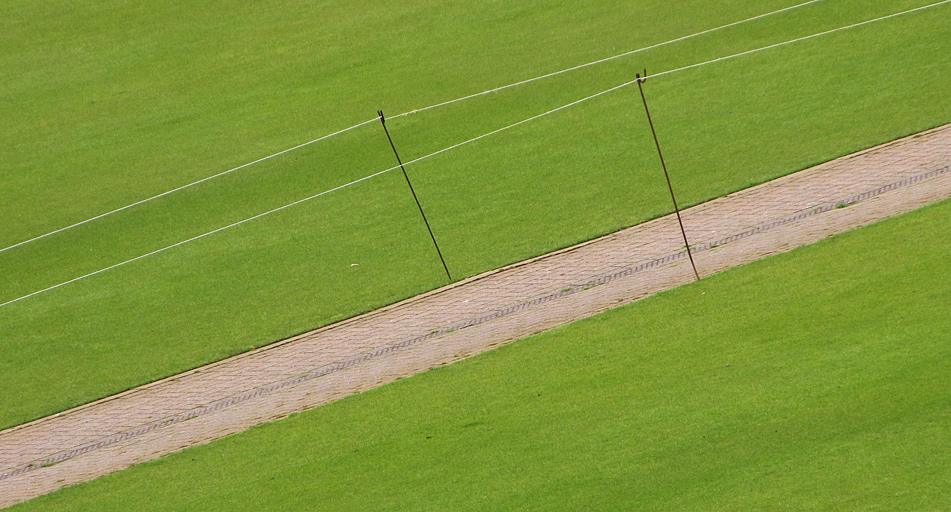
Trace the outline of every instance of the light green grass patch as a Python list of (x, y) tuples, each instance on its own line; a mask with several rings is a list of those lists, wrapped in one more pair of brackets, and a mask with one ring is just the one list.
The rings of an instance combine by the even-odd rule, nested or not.
[(951, 377), (951, 268), (946, 257), (951, 249), (951, 202), (946, 202), (736, 269), (561, 328), (298, 415), (42, 497), (13, 510), (278, 510), (318, 508), (329, 510), (764, 510), (942, 510), (951, 506), (945, 486), (951, 475)]

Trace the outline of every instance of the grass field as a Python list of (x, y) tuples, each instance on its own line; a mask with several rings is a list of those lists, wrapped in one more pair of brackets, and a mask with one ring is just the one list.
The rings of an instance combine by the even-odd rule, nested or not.
[[(697, 1), (587, 2), (363, 2), (359, 8), (342, 1), (247, 4), (221, 1), (196, 6), (164, 1), (143, 4), (114, 0), (80, 8), (68, 2), (13, 1), (0, 5), (0, 67), (0, 143), (5, 148), (0, 169), (0, 248), (373, 117), (378, 107), (394, 114), (793, 5), (790, 1), (738, 1), (726, 6)], [(445, 278), (399, 174), (390, 174), (246, 225), (0, 309), (1, 429), (405, 298), (443, 284)], [(650, 81), (646, 87), (682, 202), (692, 204), (850, 152), (951, 121), (951, 71), (948, 5), (893, 20)], [(636, 90), (626, 89), (409, 167), (455, 277), (467, 276), (665, 214), (669, 209)], [(394, 161), (379, 126), (375, 124), (73, 230), (0, 253), (0, 302), (91, 272), (391, 166)], [(393, 135), (406, 161), (629, 80), (641, 67), (658, 72), (926, 4), (922, 1), (828, 0), (801, 9), (589, 69), (392, 121)]]
[(951, 506), (946, 484), (951, 478), (951, 375), (946, 371), (951, 361), (951, 200), (723, 273), (619, 309), (548, 332), (450, 366), (428, 372), (206, 445), (194, 448), (37, 499), (13, 510), (294, 510), (318, 507), (327, 510), (943, 510)]

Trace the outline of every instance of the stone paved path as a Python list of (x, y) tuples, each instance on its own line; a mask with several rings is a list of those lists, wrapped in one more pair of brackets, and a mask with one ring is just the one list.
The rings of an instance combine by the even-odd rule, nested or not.
[[(395, 305), (34, 422), (0, 432), (0, 508), (190, 446), (203, 443), (431, 368), (481, 352), (500, 344), (555, 327), (694, 280), (674, 216), (668, 216), (566, 249), (487, 273), (402, 302)], [(700, 274), (707, 275), (951, 197), (951, 124), (808, 169), (689, 209), (682, 214)]]

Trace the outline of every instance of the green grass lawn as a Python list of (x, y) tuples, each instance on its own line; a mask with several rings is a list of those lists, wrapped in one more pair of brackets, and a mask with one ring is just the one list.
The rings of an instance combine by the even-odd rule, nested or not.
[[(391, 115), (789, 6), (793, 1), (682, 2), (640, 1), (433, 2), (287, 2), (256, 5), (222, 1), (193, 4), (112, 0), (81, 8), (67, 2), (11, 1), (0, 6), (0, 146), (0, 248), (244, 163), (374, 116), (379, 107)], [(69, 286), (0, 308), (0, 428), (14, 425), (374, 308), (441, 285), (446, 280), (400, 175), (391, 174)], [(893, 20), (650, 81), (646, 87), (680, 200), (690, 205), (866, 147), (951, 121), (949, 5)], [(463, 277), (666, 214), (670, 209), (636, 90), (629, 88), (408, 167), (454, 276)], [(394, 161), (379, 125), (372, 125), (35, 243), (0, 253), (0, 303), (85, 274), (389, 167)], [(654, 73), (926, 4), (922, 1), (827, 0), (792, 12), (529, 85), (395, 120), (390, 129), (406, 161), (629, 80), (644, 66)]]
[(947, 510), (951, 505), (946, 486), (951, 477), (951, 271), (951, 200), (724, 273), (531, 338), (267, 425), (39, 498), (13, 510), (422, 510)]

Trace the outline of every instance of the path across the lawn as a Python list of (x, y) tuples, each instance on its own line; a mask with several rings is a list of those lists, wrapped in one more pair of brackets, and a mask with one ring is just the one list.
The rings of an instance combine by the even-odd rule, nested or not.
[[(187, 447), (208, 441), (487, 350), (495, 346), (597, 313), (694, 280), (675, 216), (668, 216), (566, 249), (493, 271), (402, 302), (395, 305), (34, 422), (0, 432), (0, 508)], [(811, 168), (686, 210), (683, 219), (701, 277), (951, 197), (951, 124)]]

